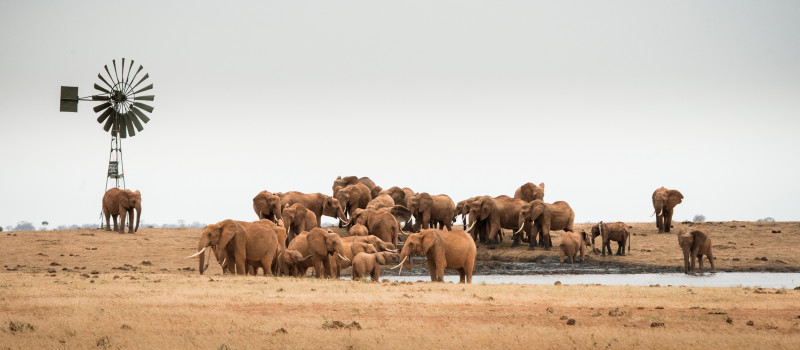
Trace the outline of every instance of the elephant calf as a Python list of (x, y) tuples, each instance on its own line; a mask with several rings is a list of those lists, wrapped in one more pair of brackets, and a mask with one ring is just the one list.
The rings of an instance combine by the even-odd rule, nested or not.
[(386, 252), (371, 253), (373, 254), (363, 252), (359, 253), (353, 258), (352, 279), (357, 280), (370, 276), (371, 280), (376, 282), (379, 281), (381, 265), (399, 261), (399, 254), (385, 251)]
[(596, 249), (594, 243), (595, 238), (598, 236), (602, 236), (602, 256), (606, 255), (606, 250), (607, 248), (610, 255), (611, 251), (610, 241), (614, 241), (618, 242), (618, 249), (616, 255), (625, 256), (625, 244), (628, 243), (628, 253), (630, 253), (630, 233), (626, 224), (622, 222), (608, 223), (603, 223), (602, 221), (598, 224), (591, 227), (591, 246), (596, 254)]
[(703, 273), (703, 255), (706, 255), (711, 267), (712, 272), (716, 272), (712, 250), (711, 240), (703, 229), (695, 228), (689, 231), (684, 227), (681, 227), (678, 231), (678, 240), (684, 256), (684, 274), (690, 274), (694, 272), (695, 264), (695, 259), (699, 259), (699, 272)]
[(585, 250), (585, 246), (589, 246), (588, 234), (585, 232), (577, 233), (572, 231), (568, 231), (561, 237), (561, 241), (559, 246), (560, 252), (560, 262), (563, 263), (566, 256), (572, 264), (576, 255), (580, 252), (580, 262), (584, 262)]

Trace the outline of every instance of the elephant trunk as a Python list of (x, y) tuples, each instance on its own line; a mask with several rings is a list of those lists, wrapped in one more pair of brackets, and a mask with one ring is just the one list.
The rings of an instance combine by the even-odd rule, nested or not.
[(134, 232), (137, 232), (139, 226), (141, 214), (141, 205), (137, 205), (135, 209), (136, 213), (136, 226), (135, 224)]

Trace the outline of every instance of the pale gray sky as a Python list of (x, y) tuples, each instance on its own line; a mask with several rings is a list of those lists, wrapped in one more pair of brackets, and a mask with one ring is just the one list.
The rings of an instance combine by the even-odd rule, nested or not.
[(155, 86), (152, 120), (138, 136), (123, 142), (127, 187), (142, 190), (145, 223), (214, 222), (227, 218), (255, 220), (251, 199), (259, 190), (329, 192), (336, 175), (370, 176), (379, 186), (409, 186), (415, 190), (448, 194), (456, 201), (475, 195), (511, 195), (522, 182), (546, 182), (546, 201), (568, 200), (579, 222), (603, 220), (650, 221), (652, 191), (659, 186), (680, 189), (686, 198), (676, 210), (676, 221), (702, 214), (709, 220), (754, 220), (769, 216), (782, 220), (798, 220), (800, 117), (800, 1), (299, 1), (217, 2), (5, 1), (0, 2), (0, 146), (3, 170), (0, 185), (0, 225), (6, 227), (22, 220), (55, 225), (99, 222), (110, 137), (95, 120), (91, 102), (80, 102), (78, 113), (58, 113), (59, 85), (79, 86), (81, 96), (89, 95), (103, 66), (124, 57), (143, 64)]

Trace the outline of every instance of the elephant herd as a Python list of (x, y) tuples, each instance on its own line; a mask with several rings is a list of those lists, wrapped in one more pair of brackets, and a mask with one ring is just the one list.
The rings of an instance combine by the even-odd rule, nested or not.
[[(338, 277), (342, 269), (351, 268), (353, 279), (371, 277), (374, 281), (379, 278), (381, 265), (399, 262), (393, 269), (412, 268), (410, 257), (416, 254), (425, 255), (432, 281), (442, 281), (444, 268), (459, 270), (461, 282), (470, 283), (478, 244), (483, 243), (489, 249), (495, 249), (504, 239), (504, 229), (511, 234), (512, 248), (525, 241), (529, 251), (539, 247), (549, 250), (553, 247), (550, 231), (564, 230), (559, 246), (561, 263), (568, 259), (571, 263), (578, 257), (583, 261), (586, 247), (590, 247), (593, 253), (611, 254), (611, 240), (618, 243), (617, 255), (625, 255), (625, 244), (630, 252), (630, 233), (627, 225), (621, 222), (596, 224), (587, 232), (574, 233), (575, 212), (566, 201), (544, 202), (545, 185), (527, 182), (515, 190), (514, 196), (475, 196), (456, 203), (446, 194), (435, 195), (397, 186), (384, 189), (367, 177), (341, 176), (333, 180), (332, 195), (292, 191), (277, 194), (263, 190), (251, 200), (259, 221), (249, 222), (226, 220), (208, 226), (204, 229), (194, 257), (199, 256), (199, 270), (201, 275), (207, 267), (211, 251), (226, 273), (255, 274), (261, 268), (265, 275), (304, 276), (311, 267), (317, 277)], [(139, 228), (133, 226), (133, 209), (141, 214), (141, 195), (139, 191), (112, 189), (103, 196), (103, 210), (106, 216), (106, 229), (110, 230), (109, 215), (114, 217), (114, 230), (118, 229), (116, 218), (121, 215), (120, 233), (124, 232), (125, 216), (129, 214), (131, 234)], [(674, 207), (682, 201), (683, 195), (678, 191), (661, 187), (654, 192), (652, 197), (659, 233), (670, 231)], [(706, 256), (711, 260), (710, 241), (705, 233), (695, 230), (689, 233), (679, 231), (679, 242), (686, 259), (685, 272), (693, 271), (696, 258)], [(345, 228), (350, 235), (342, 237), (330, 230), (321, 228), (321, 216), (335, 217), (340, 228)], [(464, 230), (452, 230), (460, 215)], [(594, 242), (600, 235), (603, 249), (595, 249)]]

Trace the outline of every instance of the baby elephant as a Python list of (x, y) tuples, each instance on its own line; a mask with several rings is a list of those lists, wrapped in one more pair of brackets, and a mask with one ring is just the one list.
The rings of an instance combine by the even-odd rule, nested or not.
[(358, 253), (354, 258), (352, 262), (353, 265), (352, 270), (352, 279), (357, 280), (362, 278), (366, 279), (367, 275), (369, 275), (372, 281), (379, 281), (381, 265), (399, 261), (399, 253), (385, 252), (371, 253), (373, 254), (365, 253)]
[(607, 248), (610, 255), (612, 251), (610, 243), (611, 240), (618, 242), (618, 249), (616, 255), (625, 256), (625, 244), (628, 243), (628, 252), (630, 252), (630, 233), (626, 224), (622, 222), (604, 223), (602, 221), (598, 224), (591, 227), (591, 244), (593, 252), (596, 253), (596, 249), (594, 245), (594, 241), (597, 236), (602, 236), (602, 256), (606, 255), (606, 250)]
[(574, 261), (574, 257), (580, 252), (580, 262), (584, 262), (585, 246), (589, 246), (588, 232), (582, 231), (578, 233), (571, 231), (566, 231), (562, 236), (559, 247), (560, 251), (560, 261), (562, 264), (567, 256), (572, 264)]
[(714, 258), (712, 252), (712, 244), (710, 239), (704, 230), (697, 228), (693, 228), (689, 231), (685, 227), (681, 227), (678, 231), (678, 240), (684, 256), (684, 273), (689, 274), (694, 272), (695, 264), (695, 259), (699, 259), (699, 272), (703, 273), (703, 255), (706, 255), (711, 267), (712, 272), (716, 272), (714, 262)]
[(278, 276), (283, 275), (287, 275), (293, 277), (302, 277), (306, 271), (297, 266), (311, 257), (311, 255), (304, 257), (302, 255), (298, 250), (287, 249), (278, 254)]
[(367, 227), (361, 224), (356, 224), (349, 229), (350, 236), (367, 236), (369, 233)]

